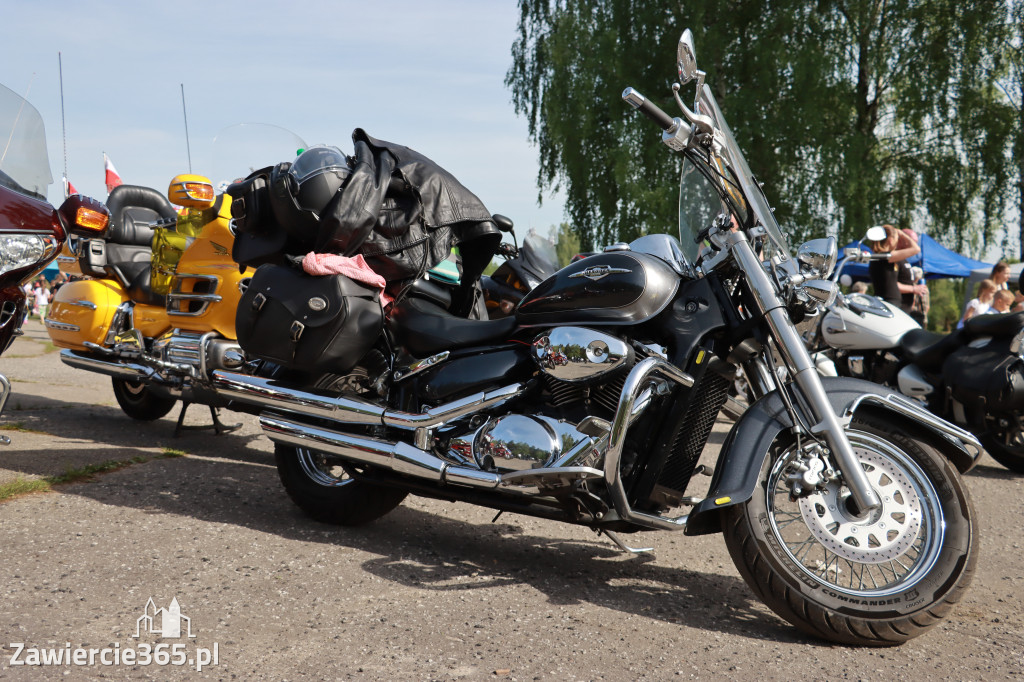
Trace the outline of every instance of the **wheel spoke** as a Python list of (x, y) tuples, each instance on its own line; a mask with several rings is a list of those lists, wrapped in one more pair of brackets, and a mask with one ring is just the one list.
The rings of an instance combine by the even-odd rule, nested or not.
[(872, 489), (882, 502), (881, 508), (856, 518), (847, 510), (846, 499), (851, 493), (839, 480), (827, 481), (823, 487), (794, 499), (791, 494), (790, 475), (795, 472), (794, 457), (784, 456), (775, 462), (768, 485), (772, 526), (784, 548), (797, 564), (822, 583), (857, 594), (890, 593), (918, 581), (940, 546), (943, 527), (936, 505), (931, 503), (937, 496), (928, 476), (916, 463), (889, 443), (864, 434), (858, 440), (850, 439)]

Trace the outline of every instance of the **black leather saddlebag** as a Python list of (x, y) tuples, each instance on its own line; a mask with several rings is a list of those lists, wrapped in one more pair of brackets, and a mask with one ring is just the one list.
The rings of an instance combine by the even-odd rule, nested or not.
[(1024, 409), (1024, 362), (1017, 355), (1009, 353), (1009, 340), (995, 340), (981, 348), (965, 346), (951, 354), (944, 363), (943, 369), (946, 385), (951, 389), (953, 398), (971, 408), (977, 408), (986, 412), (997, 411), (1015, 411)]
[(257, 269), (238, 306), (236, 317), (236, 329), (239, 343), (248, 355), (272, 361), (289, 368), (306, 371), (344, 373), (351, 369), (374, 344), (382, 330), (383, 315), (377, 290), (341, 275), (325, 276), (311, 276), (290, 267), (266, 264)]

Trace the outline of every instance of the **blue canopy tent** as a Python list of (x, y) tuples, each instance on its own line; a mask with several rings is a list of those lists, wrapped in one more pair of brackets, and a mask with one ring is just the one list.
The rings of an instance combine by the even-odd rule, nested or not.
[[(922, 268), (927, 278), (969, 277), (974, 270), (986, 268), (990, 271), (993, 265), (965, 257), (943, 246), (926, 234), (919, 234), (917, 239), (922, 251), (908, 260), (911, 266), (918, 266)], [(848, 262), (842, 265), (841, 274), (849, 275), (853, 280), (869, 281), (868, 264)], [(852, 242), (846, 247), (857, 247), (859, 242)], [(863, 250), (872, 250), (865, 244), (859, 244)]]

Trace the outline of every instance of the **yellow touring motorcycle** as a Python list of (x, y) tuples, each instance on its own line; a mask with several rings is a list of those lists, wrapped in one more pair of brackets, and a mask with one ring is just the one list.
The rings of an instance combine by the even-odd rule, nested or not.
[[(234, 237), (230, 229), (230, 196), (216, 195), (211, 181), (198, 175), (179, 175), (172, 180), (166, 197), (148, 187), (118, 185), (107, 198), (112, 220), (105, 230), (76, 239), (58, 258), (62, 272), (81, 277), (60, 287), (44, 323), (54, 344), (62, 348), (61, 360), (69, 366), (111, 376), (116, 399), (124, 412), (133, 419), (152, 420), (165, 416), (179, 399), (185, 403), (178, 421), (179, 430), (189, 403), (209, 404), (217, 432), (233, 428), (220, 423), (215, 408), (225, 403), (205, 385), (208, 372), (218, 368), (237, 369), (245, 361), (236, 340), (235, 319), (237, 304), (248, 278), (230, 258)], [(172, 203), (184, 207), (180, 214)]]

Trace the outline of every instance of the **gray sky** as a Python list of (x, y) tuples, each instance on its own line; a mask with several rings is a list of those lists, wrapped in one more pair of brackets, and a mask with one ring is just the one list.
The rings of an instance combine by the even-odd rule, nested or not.
[[(490, 211), (511, 216), (521, 236), (531, 227), (545, 231), (562, 220), (564, 199), (545, 195), (543, 207), (537, 207), (537, 150), (527, 140), (526, 121), (515, 116), (503, 78), (510, 64), (518, 12), (515, 0), (457, 0), (365, 2), (315, 0), (286, 3), (262, 0), (153, 3), (50, 0), (10, 3), (4, 8), (5, 38), (0, 44), (0, 81), (32, 102), (45, 120), (52, 173), (51, 202), (60, 203), (60, 178), (64, 171), (58, 52), (62, 52), (68, 177), (80, 192), (104, 199), (103, 152), (108, 154), (125, 183), (152, 186), (164, 192), (173, 175), (189, 171), (180, 90), (184, 83), (193, 172), (212, 176), (213, 138), (230, 125), (255, 122), (273, 124), (295, 132), (309, 144), (330, 143), (351, 151), (351, 130), (360, 126), (373, 136), (412, 147), (444, 166), (482, 199)], [(268, 157), (263, 166), (288, 159)]]

